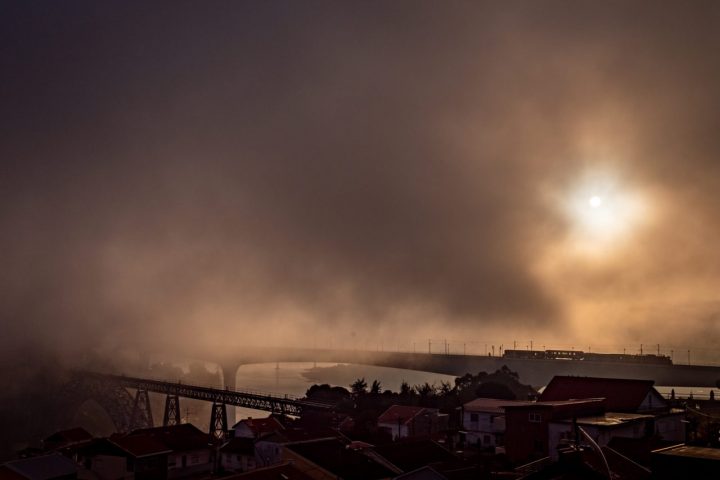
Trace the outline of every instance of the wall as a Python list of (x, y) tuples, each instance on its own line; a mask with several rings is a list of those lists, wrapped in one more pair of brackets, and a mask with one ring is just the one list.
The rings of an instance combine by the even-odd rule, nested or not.
[[(503, 439), (505, 430), (505, 419), (504, 414), (484, 412), (477, 412), (465, 411), (463, 417), (463, 428), (466, 432), (466, 440), (468, 444), (483, 447), (493, 447), (504, 443)], [(477, 421), (472, 421), (473, 415), (477, 416)]]

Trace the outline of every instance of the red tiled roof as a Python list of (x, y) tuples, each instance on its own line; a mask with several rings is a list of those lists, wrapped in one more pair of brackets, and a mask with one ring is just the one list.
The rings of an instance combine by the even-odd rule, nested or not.
[(193, 425), (187, 423), (178, 425), (171, 426), (147, 428), (133, 431), (130, 435), (142, 435), (149, 436), (163, 443), (169, 449), (176, 452), (198, 450), (209, 448), (209, 435), (203, 432)]
[(401, 423), (406, 424), (416, 416), (428, 409), (421, 407), (413, 406), (393, 405), (386, 410), (378, 419), (378, 423), (396, 424)]
[(258, 441), (266, 441), (280, 444), (304, 441), (313, 440), (335, 438), (339, 436), (338, 432), (330, 428), (322, 428), (310, 430), (292, 428), (279, 431), (272, 432), (258, 438)]
[(45, 439), (46, 442), (57, 442), (74, 443), (88, 441), (93, 439), (93, 436), (83, 428), (78, 427), (70, 429), (57, 432), (50, 436)]
[(638, 410), (648, 393), (654, 389), (652, 380), (639, 380), (604, 378), (587, 377), (555, 376), (542, 393), (539, 399), (541, 401), (553, 401), (588, 398), (606, 398), (605, 405), (607, 411), (624, 412), (633, 412)]
[(135, 457), (143, 457), (167, 453), (171, 453), (171, 450), (162, 442), (149, 435), (139, 434), (134, 435), (120, 436), (110, 437), (112, 442)]
[(246, 425), (253, 433), (256, 437), (262, 435), (285, 429), (283, 426), (273, 415), (266, 418), (256, 419), (250, 418), (239, 421), (233, 426), (233, 430), (240, 425)]

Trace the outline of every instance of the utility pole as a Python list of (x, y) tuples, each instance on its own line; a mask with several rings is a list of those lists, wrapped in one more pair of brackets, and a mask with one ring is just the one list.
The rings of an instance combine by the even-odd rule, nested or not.
[(533, 340), (530, 340), (530, 349), (532, 352), (533, 348)]
[(640, 355), (643, 355), (643, 344), (640, 344)]
[(688, 365), (690, 365), (691, 364), (690, 359), (690, 349), (688, 349)]

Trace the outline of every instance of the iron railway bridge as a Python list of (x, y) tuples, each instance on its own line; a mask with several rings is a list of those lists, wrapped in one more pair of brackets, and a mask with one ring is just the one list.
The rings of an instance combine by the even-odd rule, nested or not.
[(148, 392), (154, 392), (166, 395), (163, 423), (164, 426), (181, 424), (179, 398), (181, 397), (212, 402), (210, 433), (219, 438), (228, 430), (226, 406), (236, 406), (280, 414), (298, 416), (305, 410), (333, 410), (335, 404), (312, 401), (287, 394), (281, 395), (243, 389), (225, 389), (160, 380), (92, 372), (80, 372), (85, 380), (95, 383), (99, 383), (115, 388), (128, 388), (136, 390), (134, 401), (128, 414), (127, 429), (153, 427), (152, 414)]

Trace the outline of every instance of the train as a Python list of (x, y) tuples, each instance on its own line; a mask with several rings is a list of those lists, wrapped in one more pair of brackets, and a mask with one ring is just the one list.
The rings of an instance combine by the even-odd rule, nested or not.
[(572, 361), (584, 361), (618, 363), (634, 363), (658, 365), (673, 365), (672, 359), (668, 355), (645, 354), (618, 354), (596, 353), (586, 352), (578, 350), (519, 350), (509, 349), (504, 351), (502, 357), (510, 359), (526, 359)]

